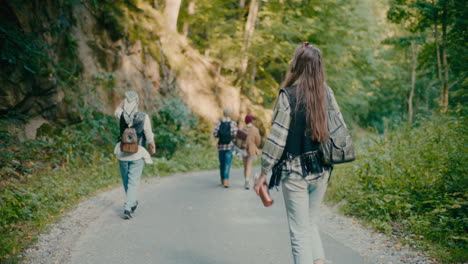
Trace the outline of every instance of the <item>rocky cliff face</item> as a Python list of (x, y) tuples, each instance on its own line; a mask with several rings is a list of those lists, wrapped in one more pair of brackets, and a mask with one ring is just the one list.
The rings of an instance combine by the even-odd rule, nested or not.
[(70, 123), (79, 121), (84, 108), (96, 109), (110, 115), (120, 102), (125, 90), (134, 90), (140, 94), (142, 109), (153, 114), (157, 109), (155, 102), (158, 98), (176, 94), (197, 114), (206, 121), (213, 122), (220, 117), (223, 107), (232, 108), (235, 119), (248, 113), (254, 113), (261, 120), (269, 120), (269, 113), (251, 104), (249, 100), (241, 95), (239, 90), (218, 74), (208, 58), (201, 55), (190, 45), (185, 37), (165, 29), (161, 12), (149, 4), (105, 6), (97, 6), (91, 1), (71, 2), (63, 0), (3, 1), (1, 17), (2, 27), (0, 42), (2, 53), (0, 76), (0, 114), (5, 115), (18, 114), (25, 119), (26, 132), (22, 136), (28, 138), (34, 137), (36, 129), (46, 122)]
[(70, 29), (70, 25), (61, 23), (60, 17), (72, 17), (70, 8), (59, 8), (63, 4), (59, 1), (53, 5), (43, 5), (42, 1), (32, 1), (24, 4), (18, 1), (1, 1), (0, 16), (0, 43), (1, 55), (0, 84), (2, 88), (0, 92), (0, 111), (2, 115), (11, 114), (20, 115), (24, 117), (32, 117), (40, 115), (49, 120), (56, 119), (60, 114), (60, 104), (65, 96), (60, 84), (58, 86), (56, 77), (58, 61), (64, 59), (62, 65), (66, 65), (73, 60), (73, 56), (62, 56), (68, 45), (62, 36), (55, 35)]

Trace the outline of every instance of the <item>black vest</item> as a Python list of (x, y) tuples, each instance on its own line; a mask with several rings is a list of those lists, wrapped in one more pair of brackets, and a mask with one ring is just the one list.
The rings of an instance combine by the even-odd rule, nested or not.
[[(132, 126), (136, 131), (138, 139), (138, 143), (141, 147), (146, 145), (146, 138), (144, 132), (144, 123), (146, 114), (142, 112), (137, 112), (135, 118), (133, 122), (133, 126)], [(119, 141), (121, 141), (121, 138), (124, 130), (129, 127), (124, 118), (123, 113), (122, 114), (120, 118), (120, 134)]]
[(312, 151), (315, 151), (319, 149), (319, 143), (316, 141), (312, 141), (310, 134), (310, 130), (307, 126), (305, 111), (305, 106), (299, 105), (296, 112), (296, 103), (297, 105), (296, 96), (297, 89), (295, 85), (282, 89), (281, 89), (280, 93), (285, 93), (288, 99), (290, 107), (291, 119), (288, 135), (285, 148), (282, 156), (280, 162), (286, 159), (293, 157), (299, 156), (304, 153)]

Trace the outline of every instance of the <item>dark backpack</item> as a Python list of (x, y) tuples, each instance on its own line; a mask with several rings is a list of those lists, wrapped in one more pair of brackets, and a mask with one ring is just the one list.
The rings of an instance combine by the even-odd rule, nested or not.
[(219, 140), (218, 144), (224, 145), (229, 144), (232, 140), (233, 138), (231, 134), (231, 121), (226, 121), (228, 122), (221, 122), (218, 132), (218, 136)]

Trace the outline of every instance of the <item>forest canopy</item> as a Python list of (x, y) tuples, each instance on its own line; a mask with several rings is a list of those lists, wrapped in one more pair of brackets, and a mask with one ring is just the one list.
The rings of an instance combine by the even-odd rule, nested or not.
[(266, 107), (271, 107), (294, 49), (303, 41), (308, 41), (322, 50), (325, 59), (328, 84), (334, 89), (347, 117), (360, 127), (375, 127), (382, 131), (385, 122), (393, 126), (402, 122), (425, 118), (436, 112), (460, 108), (466, 100), (467, 70), (467, 3), (463, 1), (447, 0), (432, 1), (408, 0), (375, 1), (341, 0), (266, 1), (250, 0), (185, 0), (181, 3), (178, 30), (187, 36), (201, 52), (211, 57), (221, 73), (229, 77), (253, 101)]

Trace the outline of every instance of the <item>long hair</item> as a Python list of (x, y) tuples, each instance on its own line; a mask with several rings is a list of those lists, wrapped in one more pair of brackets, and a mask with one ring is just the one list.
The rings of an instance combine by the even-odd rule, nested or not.
[(295, 84), (297, 85), (296, 100), (296, 105), (294, 112), (298, 112), (300, 108), (304, 108), (307, 126), (310, 130), (312, 140), (320, 142), (325, 141), (328, 137), (328, 130), (326, 114), (326, 104), (327, 100), (325, 88), (325, 78), (324, 67), (320, 50), (305, 41), (301, 46), (296, 49), (288, 70), (286, 77), (281, 86), (283, 88), (289, 87)]

